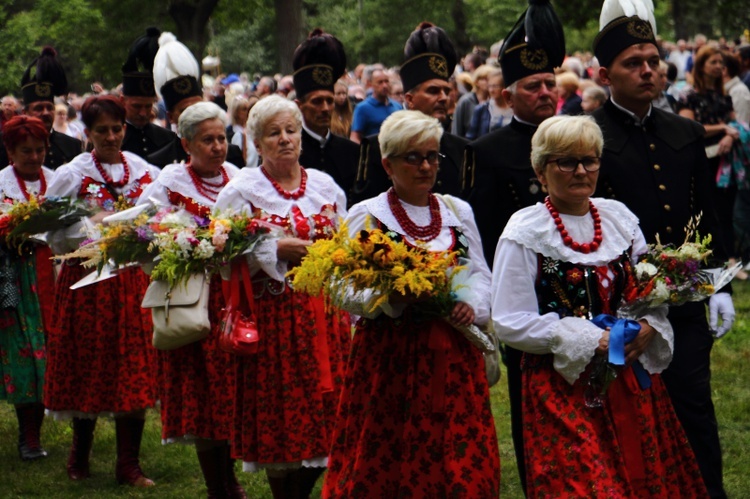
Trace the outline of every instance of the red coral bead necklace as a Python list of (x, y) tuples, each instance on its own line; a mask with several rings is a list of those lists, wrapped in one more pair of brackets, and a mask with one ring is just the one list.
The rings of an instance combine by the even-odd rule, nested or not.
[(197, 174), (190, 163), (186, 163), (186, 168), (194, 186), (199, 194), (200, 194), (209, 200), (215, 202), (218, 195), (221, 190), (229, 181), (227, 172), (223, 166), (220, 166), (220, 173), (223, 179), (217, 184), (209, 182), (204, 179)]
[[(23, 195), (27, 201), (30, 200), (30, 195), (27, 188), (26, 181), (18, 174), (17, 170), (13, 166), (13, 171), (18, 185)], [(40, 196), (45, 194), (47, 185), (43, 170), (39, 174), (40, 188), (37, 194)], [(13, 163), (10, 164), (13, 165)]]
[(264, 176), (270, 181), (272, 185), (279, 194), (286, 199), (297, 200), (305, 194), (307, 181), (307, 174), (304, 168), (300, 168), (301, 177), (300, 184), (297, 190), (293, 191), (288, 191), (282, 188), (278, 182), (273, 178), (270, 175), (263, 166), (259, 167)]
[(430, 224), (426, 226), (418, 226), (408, 215), (392, 187), (387, 194), (389, 206), (396, 219), (407, 235), (416, 240), (426, 241), (425, 242), (433, 240), (440, 234), (442, 227), (442, 218), (437, 197), (430, 192), (428, 201), (431, 218)]
[(588, 253), (597, 251), (602, 241), (601, 218), (593, 203), (589, 200), (589, 208), (594, 224), (594, 237), (592, 242), (588, 243), (579, 243), (574, 241), (567, 231), (558, 211), (554, 206), (548, 196), (545, 200), (545, 205), (553, 219), (565, 245), (578, 252), (584, 253)]
[(91, 156), (95, 166), (102, 177), (105, 183), (114, 187), (123, 187), (129, 182), (130, 176), (130, 170), (126, 159), (124, 155), (121, 151), (119, 153), (122, 165), (123, 163), (124, 173), (123, 178), (119, 181), (115, 182), (106, 172), (102, 166), (97, 156), (95, 151), (91, 151)]

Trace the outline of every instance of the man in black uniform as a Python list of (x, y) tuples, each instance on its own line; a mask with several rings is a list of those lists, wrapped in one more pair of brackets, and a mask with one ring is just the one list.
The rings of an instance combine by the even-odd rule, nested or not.
[[(444, 30), (430, 23), (422, 22), (410, 36), (406, 43), (404, 51), (404, 60), (400, 72), (404, 89), (405, 109), (416, 110), (433, 117), (444, 123), (448, 118), (447, 110), (448, 96), (451, 89), (449, 79), (456, 64), (457, 58), (453, 45)], [(364, 139), (361, 144), (359, 165), (356, 183), (351, 201), (356, 202), (376, 196), (390, 187), (391, 183), (383, 168), (377, 134)], [(448, 133), (444, 133), (440, 143), (440, 151), (442, 155), (435, 185), (433, 190), (438, 193), (460, 196), (461, 192), (461, 173), (465, 146), (468, 142), (464, 139)]]
[(293, 57), (295, 100), (303, 116), (301, 166), (308, 168), (316, 168), (329, 174), (346, 193), (350, 192), (355, 180), (360, 146), (346, 138), (336, 136), (329, 131), (334, 104), (334, 86), (339, 77), (344, 74), (346, 67), (346, 58), (343, 46), (339, 39), (316, 28), (296, 50)]
[[(485, 259), (491, 267), (498, 240), (511, 215), (519, 209), (543, 201), (544, 196), (531, 164), (531, 139), (539, 124), (546, 119), (555, 115), (558, 97), (554, 69), (562, 64), (565, 53), (564, 38), (561, 25), (550, 3), (535, 2), (519, 19), (500, 50), (500, 62), (507, 87), (502, 93), (515, 114), (511, 123), (482, 137), (468, 145), (464, 170), (464, 192), (473, 210), (482, 241)], [(505, 345), (504, 353), (511, 408), (512, 435), (518, 468), (523, 490), (526, 485), (522, 421), (520, 351)], [(541, 40), (526, 31), (527, 22), (535, 27), (535, 33), (547, 33), (549, 38)]]
[[(51, 47), (45, 47), (39, 57), (33, 61), (24, 74), (21, 82), (24, 101), (24, 112), (29, 116), (40, 118), (50, 131), (49, 141), (50, 145), (46, 155), (44, 165), (52, 169), (56, 169), (69, 161), (82, 152), (82, 141), (53, 130), (54, 112), (55, 108), (54, 101), (55, 96), (61, 96), (67, 93), (67, 81), (64, 70), (58, 60), (56, 51)], [(0, 164), (8, 165), (7, 153), (0, 139)]]
[(145, 159), (150, 154), (162, 148), (174, 140), (175, 133), (152, 123), (153, 109), (157, 99), (154, 87), (152, 70), (155, 55), (158, 49), (158, 39), (161, 34), (158, 28), (147, 28), (146, 35), (137, 39), (131, 47), (128, 59), (122, 68), (123, 72), (122, 101), (126, 111), (126, 125), (125, 135), (121, 149), (136, 154)]
[[(154, 88), (158, 89), (167, 110), (167, 121), (171, 124), (177, 125), (180, 116), (184, 110), (193, 104), (203, 101), (203, 94), (202, 87), (199, 82), (200, 72), (198, 62), (187, 47), (180, 42), (170, 33), (164, 33), (160, 39), (160, 47), (155, 57), (153, 80)], [(181, 139), (177, 134), (172, 133), (172, 139), (165, 145), (145, 158), (148, 162), (161, 168), (170, 164), (189, 160), (189, 156), (182, 146)], [(237, 146), (229, 144), (226, 160), (239, 168), (245, 167), (241, 149)]]
[[(611, 89), (611, 98), (594, 115), (604, 134), (605, 142), (597, 190), (598, 195), (618, 199), (639, 217), (641, 228), (648, 242), (654, 244), (658, 233), (661, 243), (681, 245), (685, 236), (683, 229), (691, 218), (702, 213), (700, 234), (713, 234), (715, 256), (722, 258), (727, 255), (719, 245), (719, 226), (712, 199), (711, 181), (703, 143), (704, 129), (695, 122), (652, 107), (651, 102), (658, 92), (657, 78), (659, 63), (659, 54), (651, 22), (639, 18), (616, 15), (602, 21), (601, 30), (594, 43), (594, 51), (601, 65), (599, 76)], [(726, 497), (722, 483), (722, 459), (710, 384), (710, 354), (714, 339), (712, 333), (721, 335), (729, 329), (734, 318), (731, 296), (726, 292), (719, 292), (708, 300), (712, 325), (707, 324), (705, 304), (692, 303), (670, 309), (669, 318), (674, 330), (674, 357), (669, 367), (662, 375), (676, 411), (694, 451), (710, 496), (716, 498)], [(650, 338), (636, 338), (644, 350)], [(723, 320), (721, 326), (716, 325), (719, 314)]]

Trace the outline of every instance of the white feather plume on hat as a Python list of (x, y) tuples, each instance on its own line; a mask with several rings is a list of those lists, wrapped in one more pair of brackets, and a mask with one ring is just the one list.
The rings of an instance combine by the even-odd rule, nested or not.
[(604, 0), (600, 17), (600, 31), (604, 29), (610, 22), (617, 18), (622, 16), (629, 17), (636, 16), (650, 23), (655, 36), (657, 32), (654, 14), (654, 5), (652, 0)]
[(179, 76), (193, 76), (200, 82), (200, 67), (197, 60), (189, 49), (185, 45), (178, 41), (172, 33), (168, 32), (163, 32), (159, 38), (159, 48), (154, 59), (154, 66), (153, 71), (155, 90), (161, 98), (161, 87), (167, 82)]

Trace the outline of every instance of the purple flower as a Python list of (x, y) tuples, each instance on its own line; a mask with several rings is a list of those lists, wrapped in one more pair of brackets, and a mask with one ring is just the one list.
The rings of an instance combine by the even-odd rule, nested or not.
[(200, 228), (201, 227), (206, 227), (209, 225), (210, 221), (208, 218), (199, 216), (197, 215), (193, 215), (194, 220)]
[(150, 228), (146, 227), (137, 227), (135, 230), (137, 237), (139, 241), (150, 242), (153, 238), (153, 232)]
[(685, 265), (687, 272), (691, 274), (695, 274), (699, 269), (699, 262), (695, 260), (686, 260)]

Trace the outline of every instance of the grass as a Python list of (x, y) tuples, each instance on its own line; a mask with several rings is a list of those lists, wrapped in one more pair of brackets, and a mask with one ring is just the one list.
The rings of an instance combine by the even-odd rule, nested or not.
[[(194, 498), (205, 497), (205, 489), (194, 450), (191, 446), (173, 445), (161, 446), (159, 418), (155, 411), (149, 411), (141, 452), (143, 469), (158, 485), (145, 491), (117, 485), (114, 479), (115, 447), (114, 423), (102, 418), (97, 425), (91, 465), (93, 478), (80, 482), (71, 482), (66, 476), (65, 465), (72, 435), (69, 423), (45, 420), (42, 439), (50, 457), (37, 462), (27, 463), (19, 461), (16, 448), (17, 436), (15, 413), (10, 405), (0, 402), (0, 498), (42, 497), (47, 498), (84, 498), (123, 497)], [(750, 413), (750, 283), (737, 283), (735, 287), (735, 304), (738, 317), (732, 332), (716, 343), (713, 352), (713, 390), (723, 448), (725, 487), (730, 498), (744, 497), (750, 487)], [(506, 385), (504, 378), (491, 392), (492, 403), (498, 434), (502, 467), (501, 498), (522, 498), (510, 434), (510, 419)], [(264, 475), (237, 473), (250, 498), (271, 498)], [(320, 483), (313, 496), (319, 497)]]

